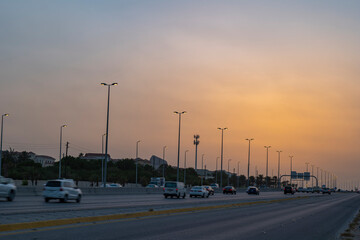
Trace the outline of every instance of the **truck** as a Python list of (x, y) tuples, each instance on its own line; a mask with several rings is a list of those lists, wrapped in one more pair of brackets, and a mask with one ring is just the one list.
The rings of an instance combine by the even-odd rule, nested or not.
[(163, 187), (165, 184), (165, 178), (163, 177), (151, 177), (150, 184), (154, 184), (160, 187)]

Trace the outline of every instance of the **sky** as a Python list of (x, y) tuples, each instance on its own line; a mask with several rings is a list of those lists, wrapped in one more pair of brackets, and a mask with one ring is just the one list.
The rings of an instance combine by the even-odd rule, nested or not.
[(339, 183), (359, 180), (360, 156), (360, 100), (360, 64), (360, 1), (354, 1), (164, 1), (19, 1), (5, 0), (0, 2), (0, 112), (10, 114), (4, 121), (4, 149), (26, 150), (59, 158), (60, 125), (69, 125), (63, 131), (63, 143), (70, 142), (69, 154), (76, 156), (81, 152), (101, 152), (101, 139), (106, 129), (107, 88), (99, 84), (117, 82), (117, 86), (111, 87), (110, 102), (109, 153), (112, 158), (135, 158), (136, 141), (140, 140), (139, 157), (148, 159), (153, 155), (162, 156), (163, 146), (167, 146), (166, 159), (174, 167), (177, 162), (178, 116), (173, 111), (188, 111), (181, 119), (181, 137), (180, 166), (184, 164), (184, 152), (188, 149), (187, 166), (194, 167), (195, 148), (193, 144), (193, 134), (200, 134), (198, 165), (200, 169), (202, 153), (207, 169), (216, 170), (216, 158), (220, 156), (221, 134), (217, 127), (228, 127), (224, 134), (224, 153), (223, 168), (227, 170), (229, 158), (231, 172), (240, 163), (240, 175), (247, 172), (248, 142), (244, 139), (252, 137), (250, 175), (255, 174), (255, 166), (261, 175), (265, 173), (266, 153), (264, 146), (269, 146), (269, 174), (277, 175), (277, 151), (281, 150), (281, 174), (290, 174), (289, 154), (293, 156), (293, 170), (302, 172), (314, 165), (314, 175), (318, 167), (337, 176)]

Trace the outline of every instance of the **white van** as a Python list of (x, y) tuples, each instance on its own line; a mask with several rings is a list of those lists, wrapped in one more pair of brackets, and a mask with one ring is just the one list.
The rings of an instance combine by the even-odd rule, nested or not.
[(164, 196), (166, 199), (169, 195), (171, 198), (175, 196), (175, 197), (180, 198), (180, 197), (185, 198), (186, 196), (186, 189), (183, 182), (178, 182), (174, 181), (174, 182), (169, 181), (167, 182), (166, 182), (163, 191), (164, 189)]
[(51, 199), (58, 199), (62, 202), (66, 202), (69, 200), (75, 200), (78, 204), (81, 200), (82, 195), (82, 191), (77, 187), (72, 179), (57, 179), (55, 180), (50, 180), (45, 184), (43, 192), (43, 196), (46, 203), (47, 202)]

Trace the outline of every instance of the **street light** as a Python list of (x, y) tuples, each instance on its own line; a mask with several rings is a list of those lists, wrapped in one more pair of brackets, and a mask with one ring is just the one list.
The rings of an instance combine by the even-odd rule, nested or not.
[(184, 184), (186, 187), (186, 153), (190, 150), (186, 150), (184, 156), (185, 154), (184, 161)]
[(167, 147), (168, 146), (164, 146), (163, 149), (163, 178), (165, 178), (165, 150)]
[(186, 113), (186, 111), (180, 112), (174, 111), (174, 113), (179, 115), (179, 126), (178, 141), (178, 149), (177, 164), (177, 182), (179, 182), (179, 166), (180, 150), (180, 135), (181, 119), (181, 115)]
[(280, 155), (282, 151), (280, 150), (276, 151), (278, 152), (278, 179), (277, 177), (278, 181), (278, 186), (280, 189), (280, 183), (281, 185), (280, 180)]
[(104, 153), (104, 138), (106, 135), (106, 133), (102, 135), (102, 158), (101, 165), (102, 163), (101, 168), (101, 172), (102, 176), (101, 181), (103, 184), (104, 180), (104, 162), (105, 158)]
[(237, 181), (237, 186), (239, 189), (240, 185), (240, 180), (239, 182), (240, 178), (240, 166), (239, 168), (240, 161), (238, 161), (237, 164), (237, 170), (238, 174)]
[(228, 159), (228, 175), (227, 173), (228, 177), (228, 185), (230, 185), (229, 180), (230, 182), (230, 175), (229, 172), (230, 174), (229, 170), (230, 168), (229, 167), (230, 161), (233, 159)]
[(141, 141), (139, 139), (136, 143), (136, 187), (138, 183), (138, 150), (139, 146), (138, 146)]
[(104, 179), (103, 183), (104, 188), (106, 187), (107, 175), (107, 171), (108, 153), (108, 140), (109, 118), (109, 113), (110, 95), (110, 87), (112, 86), (119, 85), (116, 83), (109, 84), (103, 83), (100, 84), (108, 87), (108, 94), (107, 111), (107, 115), (106, 132), (106, 139), (105, 152), (105, 156)]
[(264, 146), (266, 149), (267, 154), (266, 157), (266, 187), (268, 187), (268, 151), (270, 147), (271, 149), (271, 146)]
[(197, 173), (197, 149), (200, 142), (199, 140), (200, 136), (196, 134), (195, 136), (194, 134), (194, 142), (193, 142), (195, 146), (195, 170)]
[(292, 175), (291, 177), (292, 171), (292, 162), (293, 156), (289, 156), (290, 160), (290, 186), (292, 183)]
[(247, 181), (247, 186), (251, 185), (250, 184), (249, 174), (250, 164), (250, 144), (252, 140), (255, 140), (252, 138), (248, 139), (249, 138), (245, 139), (245, 140), (249, 142), (248, 157), (248, 163), (247, 178), (248, 178)]
[(60, 147), (59, 162), (59, 180), (61, 177), (61, 159), (62, 143), (62, 129), (68, 126), (66, 125), (62, 125), (60, 128)]
[(201, 185), (203, 185), (203, 181), (204, 171), (203, 165), (204, 157), (205, 154), (202, 154), (202, 165), (201, 169), (202, 167), (201, 181)]
[(222, 187), (222, 182), (223, 178), (222, 180), (223, 164), (223, 134), (224, 130), (225, 130), (229, 129), (225, 127), (226, 128), (219, 128), (217, 129), (221, 130), (222, 134), (221, 135), (221, 165), (220, 180), (220, 190)]
[(1, 136), (0, 151), (0, 174), (1, 176), (1, 171), (2, 167), (1, 169), (2, 163), (2, 152), (3, 136), (3, 121), (4, 117), (6, 117), (10, 115), (6, 113), (7, 114), (2, 114), (1, 127)]

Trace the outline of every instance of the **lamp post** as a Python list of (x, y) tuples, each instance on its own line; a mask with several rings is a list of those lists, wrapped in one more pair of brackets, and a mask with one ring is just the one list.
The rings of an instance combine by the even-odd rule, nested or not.
[(280, 150), (276, 151), (278, 152), (278, 175), (277, 173), (278, 177), (277, 175), (278, 182), (278, 186), (280, 189), (280, 183), (281, 185), (280, 180), (280, 155), (282, 151)]
[(139, 139), (136, 143), (136, 187), (138, 183), (138, 150), (139, 146), (138, 146), (141, 141)]
[(216, 160), (216, 184), (218, 181), (218, 161), (219, 157), (217, 157)]
[(237, 164), (237, 171), (238, 175), (237, 180), (237, 186), (239, 189), (240, 185), (240, 180), (239, 182), (240, 178), (240, 170), (239, 172), (240, 169), (239, 164), (240, 166), (240, 161), (238, 161)]
[(3, 123), (4, 117), (6, 117), (10, 115), (6, 113), (7, 114), (2, 114), (1, 121), (1, 134), (0, 149), (0, 174), (1, 176), (2, 162), (2, 152), (3, 136)]
[(105, 156), (104, 173), (104, 179), (103, 184), (104, 188), (106, 187), (107, 175), (107, 171), (108, 153), (108, 141), (109, 119), (109, 113), (110, 95), (110, 90), (111, 86), (119, 85), (116, 83), (107, 84), (105, 83), (101, 83), (101, 85), (109, 87), (108, 88), (108, 93), (107, 110), (107, 115), (106, 132), (106, 137), (105, 152)]
[(231, 175), (229, 170), (230, 168), (229, 167), (230, 161), (233, 159), (228, 159), (228, 175), (227, 173), (228, 177), (228, 185), (230, 185), (229, 180), (230, 182), (230, 175)]
[(206, 154), (202, 154), (202, 172), (201, 176), (202, 174), (201, 179), (201, 185), (203, 185), (203, 182), (204, 170), (203, 166), (204, 156)]
[(320, 169), (321, 173), (321, 182), (320, 180), (321, 184), (320, 184), (322, 188), (323, 182), (323, 169)]
[(177, 182), (179, 182), (179, 167), (180, 151), (180, 137), (181, 121), (181, 115), (186, 113), (186, 111), (179, 112), (175, 111), (174, 112), (174, 113), (179, 115), (179, 125), (178, 140), (178, 149), (177, 164)]
[(104, 138), (106, 135), (106, 133), (102, 135), (102, 158), (101, 165), (102, 163), (101, 168), (101, 176), (102, 174), (101, 181), (103, 184), (104, 180), (104, 162), (105, 158), (104, 151)]
[(184, 184), (186, 187), (186, 153), (190, 150), (186, 150), (184, 156), (185, 154), (184, 161)]
[(67, 127), (67, 125), (62, 125), (60, 128), (60, 147), (59, 162), (59, 180), (61, 177), (61, 159), (62, 143), (62, 129), (65, 127)]
[(264, 146), (266, 149), (266, 187), (268, 187), (268, 151), (270, 147), (271, 149), (271, 146)]
[[(315, 167), (317, 168), (317, 172), (316, 176), (318, 181), (317, 180), (317, 185), (319, 185), (319, 167)], [(320, 186), (315, 186), (318, 187)]]
[(250, 138), (246, 139), (245, 140), (249, 142), (248, 157), (248, 163), (247, 178), (248, 178), (247, 181), (247, 186), (250, 186), (249, 172), (250, 166), (250, 144), (252, 140), (255, 140), (252, 138), (248, 139)]
[(293, 156), (289, 156), (290, 160), (290, 185), (292, 185), (292, 175), (291, 177), (292, 171), (292, 162)]
[(220, 166), (221, 164), (220, 180), (220, 189), (222, 189), (222, 183), (223, 177), (222, 179), (223, 165), (223, 134), (224, 130), (229, 129), (225, 127), (226, 128), (219, 128), (217, 129), (221, 130), (221, 162)]
[[(314, 165), (311, 165), (312, 171), (311, 175), (313, 176), (313, 171), (314, 169)], [(313, 184), (313, 177), (312, 178), (312, 189), (314, 187)]]
[(165, 178), (165, 151), (167, 147), (168, 146), (164, 146), (163, 149), (163, 178)]
[(199, 140), (200, 136), (196, 134), (195, 136), (194, 134), (194, 142), (193, 142), (195, 146), (195, 172), (197, 172), (197, 152), (198, 146), (200, 142)]

